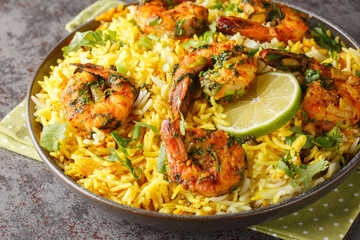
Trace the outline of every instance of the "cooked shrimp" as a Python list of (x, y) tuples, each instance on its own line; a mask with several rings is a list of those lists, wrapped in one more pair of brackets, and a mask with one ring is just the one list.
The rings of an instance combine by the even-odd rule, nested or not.
[(325, 66), (319, 63), (315, 60), (309, 58), (305, 55), (282, 52), (278, 50), (268, 49), (259, 52), (259, 58), (264, 62), (272, 67), (284, 70), (297, 71), (302, 71), (308, 74), (318, 74), (318, 78), (313, 81), (306, 81), (307, 89), (302, 104), (302, 108), (308, 115), (307, 117), (316, 121), (321, 129), (328, 130), (332, 128), (336, 122), (348, 123), (353, 124), (360, 120), (360, 78), (349, 73), (338, 70), (332, 67)]
[(91, 132), (93, 127), (104, 130), (117, 128), (129, 115), (132, 109), (132, 105), (138, 94), (138, 90), (130, 83), (130, 77), (100, 66), (92, 64), (71, 64), (77, 67), (72, 77), (68, 82), (60, 97), (60, 101), (64, 112), (66, 121), (72, 126), (82, 132)]
[(239, 143), (233, 138), (223, 131), (208, 130), (197, 128), (187, 130), (184, 137), (179, 134), (176, 125), (171, 124), (169, 119), (162, 122), (161, 130), (161, 134), (166, 151), (171, 176), (174, 181), (181, 184), (184, 189), (188, 189), (193, 192), (207, 196), (215, 196), (223, 194), (235, 189), (240, 183), (243, 178), (244, 172), (247, 167), (246, 157), (243, 149)]
[[(179, 119), (179, 112), (186, 113), (191, 101), (191, 96), (195, 90), (199, 79), (204, 92), (206, 94), (213, 97), (217, 101), (229, 101), (239, 96), (243, 95), (246, 90), (254, 81), (257, 69), (254, 60), (247, 55), (241, 52), (241, 47), (234, 44), (233, 40), (227, 42), (210, 44), (202, 46), (184, 57), (179, 66), (174, 73), (174, 82), (170, 92), (170, 104), (174, 118)], [(215, 68), (209, 70), (210, 66)]]
[[(240, 3), (239, 8), (250, 15), (250, 19), (246, 19), (235, 17), (220, 17), (216, 20), (217, 24), (217, 29), (221, 32), (228, 34), (232, 34), (239, 33), (250, 38), (262, 41), (270, 41), (276, 37), (279, 41), (289, 41), (287, 40), (296, 41), (301, 40), (309, 29), (309, 25), (305, 15), (297, 13), (289, 7), (278, 3), (274, 3), (269, 0), (252, 0), (251, 3)], [(271, 26), (267, 27), (262, 25), (270, 21)]]
[(166, 34), (170, 37), (189, 37), (197, 33), (203, 33), (208, 27), (208, 10), (204, 7), (196, 5), (190, 2), (184, 2), (169, 10), (165, 1), (159, 0), (151, 0), (140, 5), (137, 9), (135, 19), (141, 30), (147, 34), (152, 33), (159, 36)]

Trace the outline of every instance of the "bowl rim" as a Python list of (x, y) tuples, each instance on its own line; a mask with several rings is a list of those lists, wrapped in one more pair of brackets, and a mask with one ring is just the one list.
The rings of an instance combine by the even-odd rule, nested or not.
[[(336, 172), (333, 176), (321, 183), (291, 198), (279, 203), (247, 211), (217, 215), (180, 215), (169, 213), (164, 213), (133, 207), (123, 204), (118, 203), (100, 196), (82, 187), (69, 177), (54, 164), (55, 160), (51, 160), (48, 156), (46, 151), (40, 145), (35, 134), (32, 124), (31, 105), (34, 104), (31, 99), (33, 87), (36, 83), (36, 79), (42, 69), (59, 47), (71, 39), (74, 34), (82, 29), (87, 29), (88, 25), (94, 24), (95, 20), (93, 19), (84, 23), (58, 42), (48, 53), (39, 66), (32, 80), (27, 92), (26, 103), (26, 117), (29, 133), (32, 141), (38, 153), (43, 161), (53, 173), (77, 193), (95, 201), (110, 207), (127, 212), (147, 216), (154, 218), (169, 219), (187, 221), (210, 221), (217, 220), (246, 218), (252, 216), (260, 216), (271, 213), (276, 213), (283, 209), (298, 205), (304, 200), (308, 200), (315, 197), (316, 198), (305, 205), (311, 204), (321, 197), (324, 197), (329, 191), (337, 186), (350, 175), (350, 173), (356, 169), (360, 162), (360, 151), (342, 168)], [(345, 38), (352, 46), (358, 49), (360, 46), (353, 38), (336, 25), (324, 18), (309, 10), (290, 4), (277, 1), (290, 7), (309, 15), (309, 16), (331, 28), (341, 34), (341, 39)], [(50, 70), (46, 72), (50, 74)], [(262, 222), (261, 219), (258, 223)], [(131, 4), (126, 4), (126, 6)]]

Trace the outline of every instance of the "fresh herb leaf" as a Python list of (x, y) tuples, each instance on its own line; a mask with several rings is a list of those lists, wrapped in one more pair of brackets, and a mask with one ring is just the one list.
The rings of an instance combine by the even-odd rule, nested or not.
[(173, 1), (171, 0), (165, 0), (165, 2), (166, 2), (168, 7), (171, 7), (173, 5)]
[(272, 60), (276, 60), (280, 58), (281, 56), (282, 58), (282, 55), (277, 53), (272, 53), (268, 54), (268, 55), (266, 59), (267, 60), (271, 61)]
[(314, 175), (327, 169), (328, 167), (328, 161), (327, 161), (323, 159), (317, 162), (315, 162), (309, 165), (295, 165), (291, 163), (288, 162), (290, 153), (289, 155), (288, 153), (287, 155), (283, 157), (278, 161), (277, 166), (277, 167), (285, 172), (289, 177), (293, 178), (292, 186), (295, 187), (301, 185), (305, 185), (311, 182), (312, 179)]
[(181, 19), (183, 20), (180, 20), (175, 23), (174, 36), (177, 37), (182, 37), (185, 33), (184, 27), (183, 29), (182, 26), (185, 21), (185, 19)]
[(127, 72), (127, 66), (125, 62), (122, 62), (120, 63), (116, 66), (117, 73), (118, 72), (122, 74), (126, 74)]
[(148, 25), (150, 26), (154, 26), (158, 25), (162, 22), (162, 18), (158, 16), (155, 16), (155, 17), (148, 20)]
[(216, 172), (220, 172), (222, 167), (221, 168), (221, 163), (219, 161), (215, 151), (211, 151), (211, 153), (214, 157), (216, 161), (216, 165), (217, 163), (216, 168)]
[(209, 28), (210, 30), (205, 32), (202, 36), (200, 36), (198, 41), (194, 39), (191, 39), (181, 45), (188, 51), (190, 51), (192, 47), (193, 48), (198, 48), (203, 46), (209, 43), (212, 43), (213, 41), (213, 35), (215, 34), (216, 30), (216, 22), (212, 22), (209, 26)]
[(305, 149), (310, 149), (314, 146), (313, 141), (314, 141), (314, 137), (311, 135), (305, 135), (307, 139), (305, 143), (302, 148)]
[(314, 70), (308, 69), (307, 71), (306, 69), (305, 76), (305, 83), (308, 84), (309, 84), (319, 79), (320, 79), (321, 75), (320, 77), (320, 71), (318, 70)]
[(116, 160), (121, 162), (131, 173), (136, 181), (140, 179), (142, 175), (142, 171), (140, 168), (136, 167), (134, 168), (131, 161), (127, 156), (127, 151), (125, 154), (124, 152), (125, 161), (119, 157), (114, 148), (111, 148), (109, 149), (112, 155), (109, 156), (109, 160), (108, 161), (116, 162)]
[(318, 43), (319, 46), (333, 50), (337, 52), (339, 52), (341, 51), (341, 47), (339, 43), (338, 43), (333, 39), (327, 35), (325, 27), (320, 23), (319, 23), (318, 27), (314, 27), (312, 31), (311, 31), (314, 36), (314, 40)]
[(144, 127), (148, 128), (154, 132), (155, 134), (159, 136), (159, 132), (157, 128), (155, 128), (157, 127), (149, 124), (146, 124), (141, 122), (133, 121), (135, 124), (136, 125), (141, 126), (139, 127)]
[(360, 70), (357, 70), (356, 72), (356, 76), (360, 78)]
[(223, 8), (224, 8), (223, 4), (221, 0), (216, 0), (216, 6), (215, 4), (212, 8), (211, 6), (211, 9), (219, 9), (219, 10)]
[(65, 134), (66, 128), (68, 124), (66, 123), (55, 123), (50, 125), (44, 126), (40, 139), (40, 145), (47, 150), (51, 152), (60, 150), (60, 145), (59, 141), (60, 141), (65, 138)]
[(208, 62), (206, 58), (205, 57), (201, 57), (194, 62), (184, 67), (186, 69), (195, 67), (201, 65), (206, 64)]
[(315, 145), (325, 148), (331, 148), (333, 146), (330, 138), (326, 136), (319, 136), (318, 138), (317, 136), (313, 142)]
[(143, 47), (145, 47), (147, 49), (151, 49), (152, 45), (152, 41), (148, 38), (144, 36), (143, 36), (139, 38), (138, 46)]
[(327, 131), (327, 136), (331, 139), (332, 143), (332, 144), (337, 146), (344, 141), (342, 141), (343, 135), (343, 134), (339, 128), (338, 127), (334, 127), (333, 129), (328, 132)]
[(141, 127), (139, 125), (135, 124), (133, 132), (133, 136), (132, 139), (134, 140), (138, 140), (140, 136), (140, 129)]
[(251, 57), (254, 57), (256, 54), (260, 49), (261, 48), (255, 48), (257, 49), (253, 49), (248, 51), (248, 55)]
[[(108, 40), (115, 42), (117, 34), (116, 31), (108, 30), (108, 31), (104, 33), (100, 30), (95, 31), (97, 32), (92, 31), (80, 32), (76, 32), (72, 40), (69, 45), (62, 48), (64, 55), (68, 55), (71, 52), (79, 50), (82, 47), (95, 47), (97, 43), (103, 46), (104, 46)], [(120, 46), (121, 46), (126, 43), (120, 41)]]
[(158, 155), (157, 166), (157, 171), (160, 173), (165, 173), (166, 171), (166, 164), (167, 158), (165, 149), (163, 145), (161, 143), (160, 147), (159, 156)]
[(232, 3), (230, 4), (226, 7), (225, 12), (229, 11), (234, 12), (234, 11), (241, 12), (243, 11), (239, 9), (237, 4), (236, 3)]
[(121, 152), (125, 152), (127, 147), (128, 147), (128, 145), (132, 140), (133, 139), (121, 137), (118, 132), (119, 131), (112, 131), (111, 134), (112, 136), (116, 142)]
[(151, 34), (148, 34), (148, 38), (156, 42), (160, 40), (160, 37), (153, 34), (153, 33), (149, 33)]

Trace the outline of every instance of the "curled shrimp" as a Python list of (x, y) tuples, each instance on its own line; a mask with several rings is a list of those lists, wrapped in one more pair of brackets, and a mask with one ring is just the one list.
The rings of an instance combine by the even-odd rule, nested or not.
[(91, 132), (93, 127), (100, 129), (114, 129), (120, 126), (123, 121), (128, 117), (132, 109), (132, 105), (138, 94), (138, 90), (132, 85), (130, 77), (100, 66), (87, 63), (89, 64), (71, 64), (77, 67), (73, 75), (62, 92), (60, 98), (60, 103), (65, 114), (64, 117), (69, 124), (81, 132)]
[(275, 68), (288, 71), (300, 71), (312, 74), (319, 75), (315, 81), (310, 81), (305, 78), (307, 87), (302, 104), (302, 108), (307, 114), (308, 118), (316, 121), (316, 125), (322, 130), (330, 130), (337, 122), (354, 124), (360, 120), (360, 78), (347, 72), (343, 72), (335, 68), (322, 65), (315, 60), (307, 57), (306, 55), (283, 52), (278, 50), (270, 49), (260, 51), (259, 56), (260, 60)]
[(170, 37), (189, 37), (196, 33), (203, 33), (208, 27), (208, 10), (204, 7), (196, 5), (190, 2), (183, 2), (171, 9), (168, 9), (167, 2), (160, 0), (150, 0), (140, 5), (137, 9), (135, 16), (136, 21), (142, 31), (147, 34), (152, 33), (159, 36), (166, 34)]
[[(250, 15), (250, 19), (245, 19), (237, 17), (219, 17), (216, 21), (217, 25), (217, 29), (221, 32), (232, 35), (239, 32), (241, 34), (250, 38), (262, 41), (270, 41), (276, 37), (279, 41), (289, 41), (287, 40), (296, 41), (301, 40), (309, 29), (309, 24), (304, 14), (297, 13), (297, 12), (289, 7), (278, 3), (274, 3), (269, 0), (252, 0), (251, 3), (240, 3), (239, 8)], [(270, 21), (270, 28), (262, 25)]]
[(168, 162), (170, 169), (170, 173), (173, 180), (181, 185), (184, 189), (188, 189), (193, 192), (207, 196), (215, 196), (223, 194), (235, 189), (240, 183), (244, 176), (244, 172), (247, 167), (246, 157), (243, 149), (238, 142), (224, 131), (208, 130), (197, 128), (190, 129), (186, 131), (185, 136), (180, 135), (176, 123), (172, 124), (169, 119), (163, 121), (160, 132), (162, 137), (164, 146), (166, 150)]
[[(198, 48), (191, 53), (185, 56), (174, 73), (174, 81), (169, 95), (171, 109), (175, 120), (180, 118), (179, 112), (186, 113), (199, 81), (204, 93), (218, 101), (226, 102), (243, 95), (248, 88), (254, 81), (257, 69), (256, 65), (253, 59), (241, 51), (241, 47), (236, 45), (232, 40), (227, 42), (209, 44)], [(199, 74), (201, 75), (199, 79)]]

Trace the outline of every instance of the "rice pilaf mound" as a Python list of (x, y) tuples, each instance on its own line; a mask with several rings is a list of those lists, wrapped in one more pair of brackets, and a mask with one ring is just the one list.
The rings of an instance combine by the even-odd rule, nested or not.
[[(76, 130), (67, 125), (64, 139), (60, 141), (60, 149), (50, 153), (58, 162), (65, 173), (86, 189), (112, 201), (134, 207), (165, 213), (196, 215), (208, 215), (241, 212), (281, 202), (309, 189), (331, 177), (342, 166), (344, 159), (354, 155), (359, 149), (360, 132), (358, 127), (344, 124), (336, 126), (344, 133), (336, 151), (325, 149), (315, 145), (303, 155), (303, 149), (308, 140), (304, 133), (289, 143), (286, 139), (294, 135), (294, 126), (301, 130), (304, 126), (301, 110), (294, 118), (275, 132), (258, 138), (251, 143), (243, 144), (248, 164), (248, 170), (244, 174), (244, 179), (238, 187), (231, 192), (217, 197), (207, 197), (190, 192), (171, 180), (169, 176), (158, 172), (157, 163), (161, 146), (161, 138), (153, 131), (148, 128), (141, 128), (139, 138), (131, 143), (132, 148), (128, 148), (128, 156), (133, 166), (142, 170), (142, 177), (137, 181), (128, 169), (120, 161), (114, 162), (104, 160), (110, 153), (110, 148), (115, 148), (116, 144), (110, 133), (94, 128), (90, 137), (78, 135)], [(99, 29), (104, 33), (116, 32), (116, 41), (108, 40), (102, 45), (98, 44), (94, 47), (81, 48), (66, 55), (63, 60), (58, 60), (58, 65), (51, 67), (51, 74), (39, 83), (42, 88), (41, 92), (31, 98), (37, 105), (36, 120), (44, 126), (63, 121), (64, 113), (61, 109), (60, 94), (73, 74), (76, 67), (69, 63), (91, 63), (109, 68), (121, 65), (125, 73), (135, 79), (134, 85), (140, 92), (130, 116), (116, 129), (122, 137), (133, 138), (135, 121), (154, 126), (160, 130), (162, 120), (172, 117), (168, 102), (174, 64), (179, 63), (188, 52), (182, 47), (183, 41), (161, 36), (157, 39), (149, 41), (150, 46), (138, 45), (141, 38), (146, 37), (134, 22), (134, 7), (130, 6), (119, 10), (111, 22), (103, 22)], [(273, 48), (282, 49), (295, 53), (302, 53), (319, 61), (355, 75), (360, 71), (360, 50), (343, 47), (339, 54), (335, 54), (317, 44), (313, 38), (306, 38), (297, 42), (281, 42), (274, 38), (271, 42), (261, 43), (238, 34), (231, 36), (216, 32), (212, 36), (213, 42), (222, 42), (231, 39), (248, 50)], [(185, 118), (186, 128), (194, 128), (215, 129), (215, 123), (226, 125), (226, 116), (223, 112), (223, 107), (212, 99), (199, 98), (193, 102)], [(294, 165), (310, 165), (326, 161), (326, 169), (323, 174), (316, 175), (308, 184), (294, 184), (294, 177), (289, 176), (284, 170), (278, 167), (278, 161), (284, 157), (284, 151), (290, 163)], [(246, 18), (244, 13), (227, 11), (225, 13), (214, 7), (218, 2), (214, 0), (207, 1), (197, 0), (196, 3), (209, 8), (209, 23), (213, 22), (220, 14), (235, 15)], [(259, 73), (274, 71), (274, 69), (258, 61)], [(303, 76), (295, 73), (300, 83), (304, 81)], [(198, 41), (200, 36), (194, 35), (193, 40)], [(117, 152), (120, 157), (124, 159), (124, 153)], [(142, 145), (142, 150), (134, 147)]]

